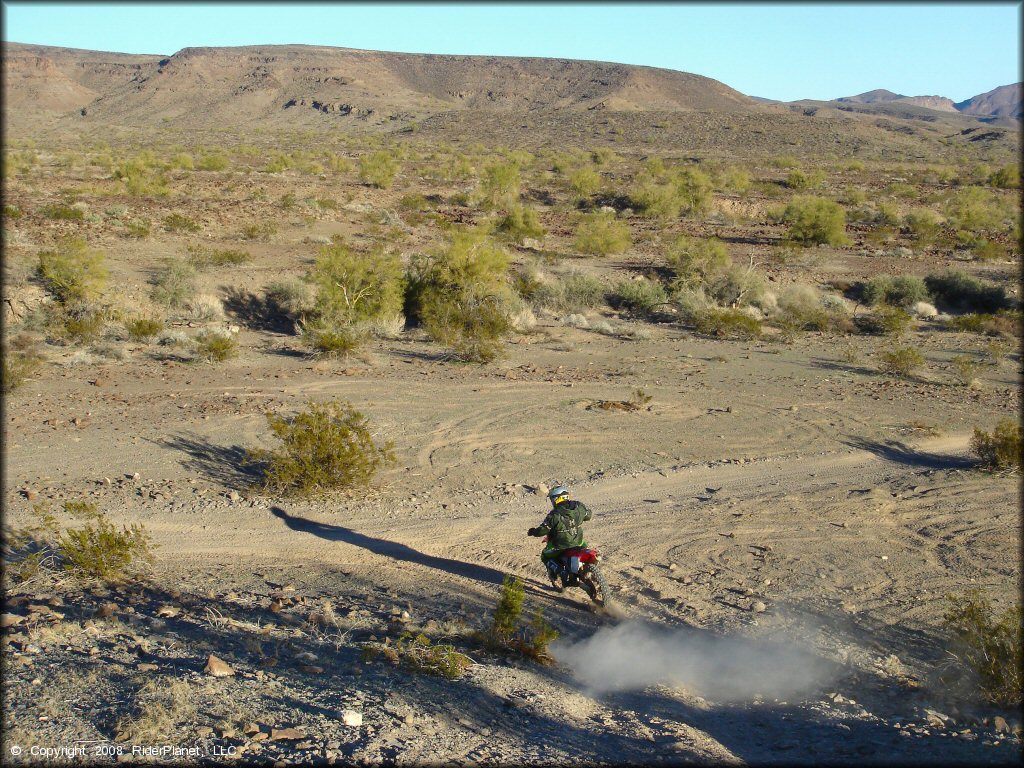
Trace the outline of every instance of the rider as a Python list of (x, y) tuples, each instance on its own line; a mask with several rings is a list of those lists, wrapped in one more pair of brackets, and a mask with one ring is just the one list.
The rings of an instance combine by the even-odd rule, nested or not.
[[(591, 511), (581, 502), (569, 499), (569, 489), (563, 485), (555, 485), (547, 495), (554, 506), (541, 525), (527, 530), (529, 536), (548, 536), (547, 544), (541, 554), (541, 559), (548, 571), (554, 590), (561, 592), (564, 587), (573, 585), (577, 582), (575, 574), (565, 573), (559, 564), (558, 558), (565, 550), (585, 546), (583, 538), (582, 523), (591, 519)], [(561, 586), (557, 583), (560, 575)]]

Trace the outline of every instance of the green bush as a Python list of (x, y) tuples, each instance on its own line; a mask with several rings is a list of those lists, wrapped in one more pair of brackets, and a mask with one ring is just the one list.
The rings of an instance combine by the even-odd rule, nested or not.
[(84, 219), (84, 210), (62, 203), (54, 203), (46, 206), (41, 211), (42, 215), (48, 218), (58, 220), (69, 220), (80, 221)]
[(601, 183), (601, 175), (589, 167), (585, 167), (573, 172), (568, 179), (569, 186), (574, 193), (579, 198), (588, 198), (600, 189)]
[(762, 333), (762, 322), (739, 309), (729, 308), (708, 307), (694, 312), (693, 321), (697, 332), (701, 334), (721, 338), (729, 338), (750, 339), (760, 337)]
[(541, 224), (535, 210), (529, 207), (515, 205), (510, 208), (508, 213), (497, 222), (496, 231), (507, 237), (514, 242), (522, 244), (527, 238), (542, 239), (545, 234), (545, 229)]
[(801, 196), (793, 198), (783, 213), (783, 219), (789, 226), (786, 237), (787, 241), (804, 246), (823, 244), (834, 246), (845, 245), (848, 241), (845, 235), (845, 213), (838, 203), (822, 198)]
[(945, 326), (951, 330), (963, 332), (970, 332), (982, 334), (989, 336), (1021, 336), (1023, 331), (1022, 324), (1024, 320), (1019, 311), (1015, 312), (1005, 310), (997, 314), (985, 313), (970, 313), (952, 317), (945, 322)]
[(918, 243), (924, 246), (931, 244), (941, 232), (941, 219), (939, 215), (930, 209), (924, 208), (915, 208), (906, 214), (903, 221), (904, 227), (917, 239)]
[(452, 680), (460, 678), (473, 662), (469, 657), (458, 651), (450, 644), (435, 645), (425, 634), (414, 635), (406, 631), (392, 645), (389, 638), (385, 638), (384, 643), (368, 643), (363, 645), (362, 659), (368, 661), (382, 657), (394, 664), (416, 672), (440, 676)]
[(163, 331), (164, 327), (163, 321), (157, 318), (149, 317), (137, 317), (125, 321), (125, 327), (133, 341), (145, 342), (154, 338)]
[(238, 343), (232, 336), (212, 329), (205, 329), (196, 336), (196, 354), (199, 359), (209, 362), (222, 362), (236, 356), (238, 351)]
[(957, 382), (963, 386), (971, 386), (975, 385), (978, 374), (982, 367), (979, 362), (965, 355), (958, 355), (953, 358), (951, 363)]
[(993, 469), (1024, 469), (1024, 445), (1022, 441), (1020, 424), (1012, 419), (1003, 419), (996, 426), (992, 433), (988, 433), (978, 428), (974, 429), (971, 441), (971, 451), (977, 455), (984, 466)]
[(84, 240), (73, 238), (64, 240), (53, 250), (40, 251), (38, 258), (37, 275), (48, 292), (61, 304), (68, 305), (83, 303), (97, 298), (106, 286), (108, 275), (102, 252), (88, 248)]
[(907, 308), (914, 306), (918, 302), (929, 301), (931, 297), (923, 280), (917, 277), (908, 275), (901, 275), (894, 277), (886, 275), (880, 275), (870, 279), (862, 288), (861, 297), (864, 303), (874, 306), (885, 304), (892, 306)]
[(361, 328), (339, 321), (329, 323), (319, 320), (303, 325), (303, 337), (316, 356), (324, 358), (343, 358), (352, 354), (360, 348), (365, 341), (368, 334)]
[(944, 626), (952, 640), (947, 650), (953, 663), (939, 678), (947, 687), (968, 679), (966, 694), (971, 698), (979, 693), (988, 703), (999, 706), (1020, 707), (1024, 693), (1024, 630), (1022, 626), (1022, 610), (1019, 602), (1008, 607), (1000, 614), (979, 589), (973, 589), (961, 595), (946, 594), (948, 607), (944, 615)]
[(224, 154), (218, 153), (213, 153), (202, 156), (197, 164), (197, 169), (205, 171), (221, 171), (226, 170), (229, 166), (229, 159)]
[(929, 274), (924, 279), (925, 286), (940, 306), (948, 310), (984, 313), (994, 313), (1006, 306), (1007, 302), (1005, 287), (984, 282), (961, 271), (949, 270), (941, 274)]
[(521, 184), (519, 166), (512, 162), (493, 162), (484, 167), (480, 182), (480, 193), (483, 205), (489, 209), (497, 208), (510, 210), (518, 205), (519, 201)]
[(267, 413), (266, 418), (272, 433), (282, 443), (275, 451), (253, 450), (248, 453), (248, 462), (261, 464), (265, 488), (271, 492), (304, 496), (336, 490), (366, 486), (371, 482), (379, 469), (394, 461), (392, 443), (387, 441), (379, 445), (375, 443), (368, 427), (368, 419), (349, 403), (334, 401), (319, 403), (310, 401), (305, 410), (290, 418)]
[(981, 261), (1008, 260), (1008, 255), (1007, 248), (999, 242), (992, 240), (982, 240), (974, 244), (973, 250), (975, 257)]
[(692, 238), (682, 235), (673, 245), (665, 257), (667, 265), (674, 273), (676, 286), (696, 287), (708, 283), (715, 277), (723, 273), (731, 264), (725, 244), (716, 238)]
[(986, 232), (993, 232), (1005, 230), (1007, 219), (1013, 213), (1004, 208), (996, 192), (972, 186), (959, 190), (947, 204), (945, 213), (950, 222), (956, 229), (961, 240), (971, 240)]
[(1005, 189), (1015, 189), (1020, 187), (1020, 163), (1012, 163), (1001, 168), (991, 174), (988, 180), (989, 184), (995, 187)]
[(713, 186), (709, 178), (702, 171), (691, 168), (676, 169), (663, 179), (644, 174), (638, 180), (637, 184), (630, 194), (631, 203), (643, 214), (665, 220), (675, 218), (682, 213), (691, 214), (698, 214), (706, 211), (711, 201)]
[(632, 245), (632, 241), (628, 223), (617, 220), (613, 213), (599, 212), (584, 216), (578, 225), (574, 242), (574, 246), (580, 253), (599, 256), (604, 256), (623, 253)]
[(528, 298), (533, 306), (539, 309), (544, 308), (567, 312), (577, 312), (595, 307), (605, 303), (605, 297), (608, 291), (608, 285), (598, 278), (574, 271), (557, 280), (538, 284)]
[(196, 271), (190, 264), (174, 259), (169, 258), (164, 260), (163, 265), (157, 269), (153, 276), (151, 295), (152, 300), (160, 304), (173, 309), (183, 309), (196, 293)]
[(61, 570), (83, 581), (98, 581), (104, 584), (116, 584), (130, 577), (139, 577), (152, 561), (151, 541), (143, 526), (134, 524), (119, 529), (109, 521), (93, 502), (64, 502), (64, 513), (85, 523), (79, 528), (63, 527), (46, 504), (36, 504), (32, 510), (37, 522), (11, 532), (7, 540), (6, 565), (19, 581), (24, 581), (40, 572)]
[(452, 349), (457, 356), (466, 361), (488, 362), (496, 358), (503, 349), (502, 340), (511, 330), (509, 311), (512, 295), (507, 281), (508, 255), (490, 240), (485, 229), (478, 228), (456, 228), (451, 231), (447, 246), (427, 256), (417, 258), (411, 266), (404, 312), (408, 318), (423, 323), (431, 337)]
[(396, 178), (400, 168), (397, 158), (390, 152), (381, 150), (361, 157), (359, 163), (359, 178), (372, 186), (383, 189), (389, 188)]
[(271, 221), (256, 222), (245, 226), (240, 230), (239, 235), (243, 240), (252, 240), (267, 241), (277, 233), (277, 226), (275, 222)]
[(151, 222), (147, 219), (138, 219), (129, 221), (125, 225), (125, 235), (137, 239), (143, 239), (149, 236), (151, 232)]
[(608, 303), (614, 308), (642, 315), (649, 313), (657, 306), (667, 303), (668, 297), (662, 283), (641, 278), (637, 280), (624, 280), (617, 283), (608, 294)]
[(864, 333), (876, 335), (900, 337), (909, 327), (913, 317), (902, 308), (885, 306), (881, 306), (869, 314), (857, 316), (854, 320), (855, 325)]
[(353, 252), (342, 241), (323, 247), (306, 279), (316, 290), (314, 313), (321, 322), (351, 326), (385, 316), (391, 316), (401, 311), (403, 292), (401, 260), (398, 256), (381, 249), (362, 254)]
[(173, 213), (163, 219), (164, 227), (169, 231), (177, 232), (181, 231), (188, 232), (197, 232), (201, 230), (201, 225), (189, 218), (181, 214)]
[(895, 347), (889, 350), (884, 350), (878, 353), (881, 371), (888, 374), (906, 377), (910, 376), (925, 364), (925, 359), (919, 351), (912, 347)]
[(808, 176), (801, 168), (795, 168), (790, 170), (785, 183), (788, 188), (795, 190), (805, 190), (808, 186)]
[(213, 249), (197, 245), (191, 245), (186, 248), (188, 255), (188, 263), (197, 270), (207, 269), (212, 267), (235, 266), (243, 264), (251, 260), (252, 256), (248, 251), (237, 249)]

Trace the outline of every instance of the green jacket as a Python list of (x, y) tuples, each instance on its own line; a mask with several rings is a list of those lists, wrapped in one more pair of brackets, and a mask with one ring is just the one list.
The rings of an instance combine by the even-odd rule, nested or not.
[(532, 535), (539, 536), (549, 536), (545, 551), (558, 551), (580, 546), (584, 543), (582, 527), (582, 523), (591, 519), (591, 511), (581, 502), (574, 500), (570, 500), (558, 504), (547, 516), (541, 525), (533, 529)]

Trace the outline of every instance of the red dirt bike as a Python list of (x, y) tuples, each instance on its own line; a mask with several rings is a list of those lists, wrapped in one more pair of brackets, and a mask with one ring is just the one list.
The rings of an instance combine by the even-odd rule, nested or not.
[[(564, 551), (557, 557), (547, 561), (547, 571), (553, 588), (560, 593), (568, 586), (577, 586), (583, 589), (594, 603), (602, 607), (608, 605), (610, 598), (606, 582), (598, 564), (601, 557), (599, 550), (584, 545)], [(547, 536), (542, 540), (547, 542)]]

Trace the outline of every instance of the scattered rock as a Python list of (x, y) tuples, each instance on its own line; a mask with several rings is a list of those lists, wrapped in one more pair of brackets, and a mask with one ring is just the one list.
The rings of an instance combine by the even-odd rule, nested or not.
[(137, 665), (136, 669), (141, 672), (154, 672), (159, 669), (158, 665), (151, 663), (145, 662)]
[(174, 618), (180, 614), (180, 608), (168, 604), (166, 604), (161, 606), (156, 610), (155, 615), (162, 618)]
[(269, 736), (270, 740), (300, 740), (306, 738), (306, 734), (300, 729), (292, 727), (282, 728), (283, 729), (272, 728)]
[(213, 728), (208, 726), (201, 726), (196, 729), (197, 735), (202, 738), (209, 737), (213, 735)]
[(340, 711), (341, 719), (343, 724), (350, 727), (358, 727), (362, 725), (363, 721), (362, 713), (348, 709)]
[(99, 618), (106, 618), (111, 616), (117, 612), (118, 606), (111, 602), (107, 602), (100, 605), (96, 610), (94, 615)]
[(993, 727), (997, 733), (1007, 734), (1011, 733), (1011, 729), (1006, 719), (1001, 716), (995, 716), (993, 719)]
[(761, 613), (765, 612), (767, 607), (765, 603), (761, 601), (755, 601), (751, 607), (752, 611), (756, 613)]
[(673, 562), (670, 562), (667, 567), (669, 571), (676, 571), (678, 568), (677, 564)]
[(539, 483), (536, 488), (536, 494), (542, 496), (547, 496), (550, 490), (549, 486), (544, 483)]
[(244, 734), (248, 735), (252, 735), (260, 732), (260, 728), (258, 724), (254, 723), (248, 723), (242, 729)]
[(4, 613), (0, 618), (0, 627), (5, 629), (17, 625), (24, 621), (24, 617), (16, 614)]
[(300, 663), (296, 666), (300, 671), (309, 674), (321, 674), (324, 672), (324, 668), (320, 666), (311, 664)]
[(215, 677), (220, 677), (233, 676), (235, 673), (233, 669), (228, 663), (212, 654), (208, 658), (207, 664), (204, 668), (204, 672)]

